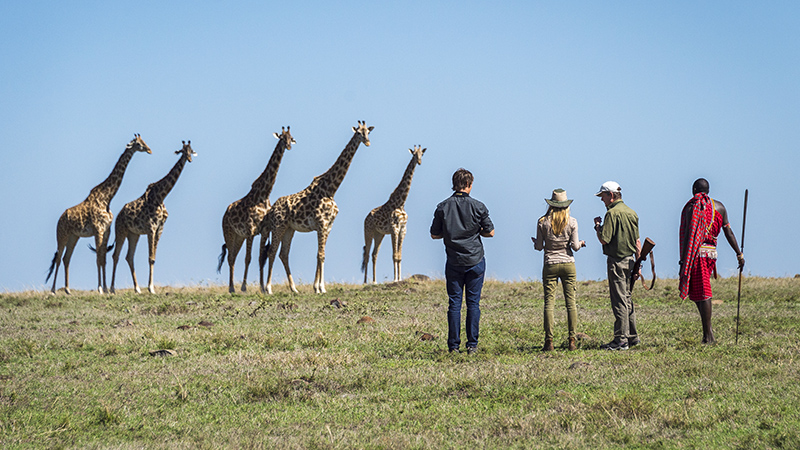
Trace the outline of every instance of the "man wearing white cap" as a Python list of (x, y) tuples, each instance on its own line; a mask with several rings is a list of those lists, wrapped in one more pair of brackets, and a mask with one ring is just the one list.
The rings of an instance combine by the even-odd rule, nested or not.
[(623, 202), (620, 185), (613, 181), (606, 181), (596, 194), (605, 204), (607, 211), (604, 218), (596, 217), (594, 221), (594, 227), (607, 259), (607, 270), (612, 310), (615, 318), (614, 329), (614, 339), (607, 344), (602, 345), (600, 349), (617, 350), (625, 350), (639, 343), (639, 338), (637, 333), (634, 306), (631, 298), (630, 283), (632, 269), (641, 249), (641, 244), (639, 239), (638, 218), (637, 214)]

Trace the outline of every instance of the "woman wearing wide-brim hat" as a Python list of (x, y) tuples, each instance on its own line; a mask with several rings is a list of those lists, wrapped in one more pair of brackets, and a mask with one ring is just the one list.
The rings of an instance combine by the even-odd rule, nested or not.
[(567, 310), (568, 334), (568, 350), (576, 350), (576, 344), (577, 308), (576, 303), (576, 272), (573, 253), (586, 245), (585, 241), (578, 239), (578, 227), (576, 219), (570, 216), (569, 207), (573, 200), (568, 198), (565, 189), (555, 189), (550, 199), (544, 199), (549, 206), (546, 214), (538, 220), (536, 237), (532, 237), (536, 251), (544, 250), (544, 263), (542, 273), (542, 280), (544, 291), (544, 323), (545, 341), (542, 351), (553, 351), (553, 333), (552, 329), (555, 295), (559, 279), (561, 282)]

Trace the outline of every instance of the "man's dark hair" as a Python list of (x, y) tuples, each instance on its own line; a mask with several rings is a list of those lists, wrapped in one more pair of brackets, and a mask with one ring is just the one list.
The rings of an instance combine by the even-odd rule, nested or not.
[(702, 193), (709, 194), (709, 184), (707, 180), (703, 178), (699, 178), (694, 182), (692, 186), (692, 190), (693, 194)]
[(463, 168), (459, 168), (453, 175), (452, 180), (453, 185), (452, 187), (453, 191), (461, 191), (469, 187), (473, 184), (474, 178), (471, 172)]

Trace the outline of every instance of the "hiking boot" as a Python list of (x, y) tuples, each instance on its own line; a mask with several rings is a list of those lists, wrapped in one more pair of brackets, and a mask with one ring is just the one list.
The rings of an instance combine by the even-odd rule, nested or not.
[(628, 350), (629, 346), (627, 341), (623, 342), (620, 342), (612, 341), (608, 343), (600, 346), (601, 351), (602, 350)]
[(554, 347), (551, 339), (547, 339), (542, 349), (543, 352), (552, 351), (554, 350)]
[(460, 350), (457, 348), (451, 348), (450, 350), (449, 348), (449, 353), (460, 353)]
[(638, 345), (640, 344), (640, 340), (637, 336), (637, 338), (628, 340), (628, 345), (629, 347), (633, 347)]
[(576, 340), (573, 336), (572, 338), (569, 338), (568, 347), (568, 351), (572, 351), (576, 350)]
[(475, 354), (477, 351), (477, 347), (468, 347), (467, 350), (467, 354), (470, 355)]

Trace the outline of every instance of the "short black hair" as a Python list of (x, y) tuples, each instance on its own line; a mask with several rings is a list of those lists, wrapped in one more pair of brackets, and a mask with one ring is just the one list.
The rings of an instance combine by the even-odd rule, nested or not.
[(692, 190), (693, 194), (701, 193), (709, 194), (709, 185), (708, 181), (704, 178), (699, 178), (692, 184)]

